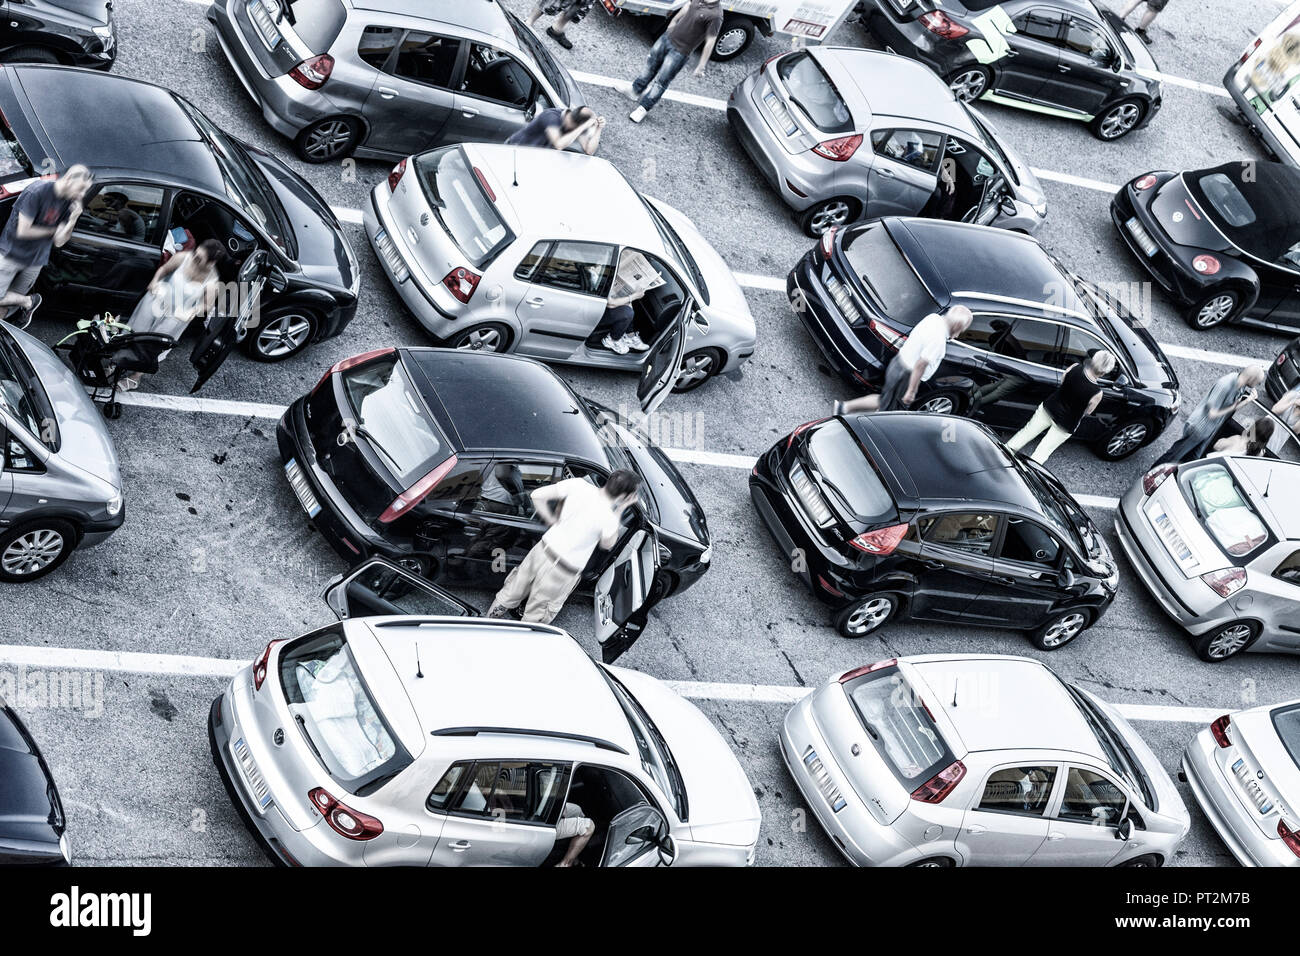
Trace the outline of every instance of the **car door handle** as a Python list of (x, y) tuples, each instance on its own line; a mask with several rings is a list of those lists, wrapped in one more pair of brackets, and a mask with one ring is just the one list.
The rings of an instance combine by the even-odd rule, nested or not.
[(471, 847), (471, 842), (464, 840), (460, 840), (450, 844), (450, 848), (455, 852), (463, 852)]
[(1013, 48), (1009, 48), (1009, 49), (1005, 51), (1004, 56), (1011, 57), (1019, 56), (1019, 52)]
[(1007, 585), (1013, 585), (1017, 583), (1017, 579), (1011, 576), (993, 575), (989, 579), (995, 583)]
[(879, 174), (883, 177), (889, 178), (893, 178), (895, 176), (894, 172), (886, 168), (882, 167), (879, 170)]
[(463, 117), (467, 118), (471, 118), (475, 117), (479, 114), (478, 110), (470, 108), (462, 108), (461, 111)]
[(396, 89), (380, 87), (378, 91), (381, 97), (385, 99), (391, 99), (399, 95)]
[(1050, 842), (1056, 842), (1065, 839), (1065, 834), (1059, 831), (1050, 831), (1046, 839)]
[(921, 563), (928, 569), (935, 570), (943, 570), (946, 566), (943, 561), (933, 560), (925, 560)]
[(967, 828), (967, 833), (971, 835), (978, 835), (987, 832), (987, 828), (981, 825), (973, 825)]
[(1058, 65), (1059, 72), (1066, 73), (1071, 72), (1072, 67), (1065, 65)]
[(526, 304), (534, 308), (541, 307), (544, 303), (545, 299), (539, 296), (535, 296), (526, 300)]

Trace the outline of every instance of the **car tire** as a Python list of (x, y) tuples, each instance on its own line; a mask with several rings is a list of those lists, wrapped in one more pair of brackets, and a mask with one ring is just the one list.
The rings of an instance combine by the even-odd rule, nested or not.
[(510, 329), (501, 323), (484, 323), (467, 328), (446, 339), (447, 347), (459, 350), (471, 351), (494, 352), (498, 353), (508, 351), (512, 338)]
[(945, 80), (950, 89), (960, 102), (970, 103), (977, 101), (990, 87), (992, 79), (992, 72), (986, 67), (972, 64), (955, 71), (948, 75)]
[(672, 390), (675, 393), (685, 393), (697, 389), (719, 373), (724, 361), (721, 353), (717, 349), (705, 348), (690, 352), (683, 357), (682, 364)]
[(1255, 621), (1237, 620), (1226, 624), (1217, 629), (1193, 639), (1193, 649), (1201, 660), (1212, 663), (1217, 663), (1236, 656), (1249, 648), (1258, 638), (1261, 632), (1261, 626)]
[(15, 583), (34, 581), (56, 570), (76, 548), (79, 537), (76, 528), (66, 521), (55, 519), (42, 519), (10, 529), (0, 536), (0, 581)]
[(964, 404), (964, 397), (961, 393), (954, 390), (939, 390), (923, 399), (914, 403), (910, 410), (932, 414), (961, 415)]
[(245, 354), (256, 361), (267, 363), (281, 362), (298, 355), (315, 339), (320, 325), (320, 318), (313, 310), (290, 304), (286, 304), (266, 310), (259, 325), (249, 330), (241, 345)]
[(351, 155), (359, 144), (362, 134), (362, 128), (360, 122), (348, 117), (334, 116), (320, 119), (300, 131), (294, 141), (294, 151), (302, 161), (311, 164), (318, 164), (337, 160)]
[(1098, 457), (1106, 461), (1117, 461), (1125, 459), (1152, 442), (1157, 436), (1158, 432), (1154, 423), (1148, 419), (1136, 419), (1118, 424), (1095, 442), (1093, 450)]
[(29, 45), (17, 47), (5, 52), (0, 58), (0, 62), (12, 63), (60, 64), (64, 62), (58, 54), (47, 47)]
[(951, 868), (955, 866), (954, 862), (951, 858), (945, 857), (930, 857), (908, 864), (908, 868)]
[(1188, 325), (1199, 331), (1207, 330), (1233, 321), (1238, 318), (1244, 309), (1245, 296), (1241, 289), (1228, 286), (1222, 286), (1210, 291), (1187, 310), (1183, 317)]
[(1030, 640), (1037, 649), (1044, 651), (1055, 651), (1071, 643), (1088, 628), (1092, 620), (1092, 612), (1086, 608), (1073, 608), (1057, 612), (1039, 627), (1030, 633)]
[(835, 628), (844, 638), (855, 639), (865, 637), (877, 631), (896, 616), (902, 607), (902, 598), (893, 592), (877, 592), (863, 597), (837, 612), (834, 621)]
[(1124, 862), (1119, 866), (1127, 868), (1159, 868), (1162, 864), (1160, 858), (1153, 854), (1146, 854)]
[(1089, 125), (1090, 130), (1096, 138), (1106, 142), (1114, 142), (1128, 135), (1140, 124), (1147, 114), (1148, 106), (1140, 99), (1129, 97), (1115, 104), (1094, 118)]
[(833, 197), (816, 203), (800, 215), (799, 226), (807, 236), (817, 238), (824, 234), (831, 227), (839, 228), (856, 220), (860, 213), (860, 205), (857, 200), (847, 197)]
[(439, 565), (435, 558), (427, 553), (414, 552), (395, 559), (394, 563), (412, 573), (429, 580), (434, 580), (439, 570)]
[(753, 42), (757, 32), (755, 24), (747, 17), (727, 15), (724, 19), (717, 37), (711, 59), (721, 63), (735, 59), (745, 52)]

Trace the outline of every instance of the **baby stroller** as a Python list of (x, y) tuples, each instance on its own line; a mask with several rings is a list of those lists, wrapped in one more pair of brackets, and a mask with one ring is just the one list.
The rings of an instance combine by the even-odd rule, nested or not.
[(121, 416), (121, 404), (116, 400), (118, 383), (124, 376), (138, 372), (152, 374), (158, 372), (160, 356), (176, 346), (176, 340), (164, 334), (134, 332), (117, 318), (107, 313), (78, 323), (78, 330), (56, 344), (56, 350), (67, 352), (67, 361), (80, 381), (89, 388), (92, 400), (102, 407), (104, 416), (113, 421)]

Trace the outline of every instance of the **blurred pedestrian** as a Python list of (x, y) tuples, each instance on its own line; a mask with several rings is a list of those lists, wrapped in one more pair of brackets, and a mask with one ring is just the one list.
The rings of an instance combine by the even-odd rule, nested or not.
[(1135, 31), (1142, 40), (1149, 45), (1152, 41), (1148, 33), (1148, 29), (1159, 13), (1163, 11), (1167, 5), (1168, 0), (1132, 0), (1119, 15), (1121, 20), (1125, 20), (1140, 6), (1145, 4), (1147, 9)]
[(1083, 418), (1093, 413), (1104, 395), (1099, 381), (1111, 372), (1116, 364), (1115, 356), (1106, 350), (1096, 350), (1090, 354), (1087, 360), (1070, 366), (1057, 389), (1038, 407), (1028, 423), (1006, 444), (1013, 451), (1018, 451), (1040, 434), (1044, 436), (1031, 456), (1038, 464), (1045, 464), (1053, 452), (1074, 434)]
[(889, 411), (902, 410), (914, 403), (919, 385), (932, 377), (945, 358), (948, 341), (957, 338), (969, 328), (973, 317), (968, 307), (957, 305), (927, 316), (908, 333), (906, 341), (887, 366), (881, 393), (834, 404), (834, 413), (838, 415), (864, 411)]
[(701, 76), (711, 56), (724, 19), (720, 0), (690, 0), (674, 17), (649, 52), (644, 70), (632, 83), (632, 92), (638, 103), (628, 117), (633, 123), (640, 123), (655, 106), (692, 53), (703, 44), (694, 75)]
[(1265, 371), (1257, 365), (1250, 365), (1237, 372), (1227, 372), (1217, 380), (1205, 398), (1188, 416), (1182, 436), (1155, 464), (1180, 463), (1203, 457), (1227, 419), (1239, 408), (1256, 398), (1258, 386), (1265, 381)]
[(590, 107), (580, 106), (570, 109), (555, 107), (542, 110), (527, 124), (519, 129), (506, 140), (507, 145), (534, 147), (549, 147), (564, 151), (576, 140), (587, 155), (595, 155), (606, 122), (603, 116), (598, 117)]
[(567, 27), (571, 24), (577, 24), (587, 16), (595, 0), (539, 0), (534, 7), (528, 22), (529, 27), (534, 27), (539, 19), (544, 15), (555, 17), (553, 24), (546, 29), (546, 34), (567, 50), (573, 49), (573, 43), (567, 36)]
[(7, 319), (17, 309), (21, 309), (20, 319), (22, 327), (26, 327), (40, 304), (41, 296), (29, 293), (54, 248), (62, 247), (69, 240), (83, 208), (83, 200), (93, 184), (93, 176), (88, 168), (80, 164), (71, 166), (56, 180), (40, 180), (26, 187), (16, 199), (8, 221), (0, 237), (0, 318)]

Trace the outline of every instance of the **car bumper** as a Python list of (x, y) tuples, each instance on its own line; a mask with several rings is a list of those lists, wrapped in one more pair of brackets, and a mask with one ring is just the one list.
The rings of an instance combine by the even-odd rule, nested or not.
[(86, 525), (78, 544), (79, 549), (92, 548), (105, 542), (124, 524), (126, 515), (125, 503), (116, 516), (100, 522), (94, 522)]
[(834, 303), (816, 272), (816, 258), (821, 254), (815, 249), (797, 263), (787, 277), (786, 288), (792, 310), (821, 352), (834, 372), (846, 382), (858, 388), (873, 386), (883, 376), (883, 362), (860, 345), (847, 329)]
[[(419, 268), (413, 262), (399, 231), (395, 229), (387, 210), (387, 197), (380, 193), (388, 187), (381, 183), (373, 191), (363, 211), (363, 223), (368, 240), (384, 273), (408, 309), (428, 332), (440, 340), (450, 337), (458, 329), (458, 318), (439, 307), (421, 284), (423, 280)], [(386, 235), (407, 273), (405, 277), (398, 275), (381, 249), (379, 237), (381, 232)]]
[(794, 154), (787, 152), (776, 139), (776, 135), (768, 125), (753, 97), (758, 75), (754, 74), (740, 83), (733, 91), (727, 105), (727, 115), (729, 124), (747, 155), (786, 204), (795, 211), (803, 211), (818, 201), (838, 195), (835, 179), (836, 170), (827, 168), (838, 164), (818, 160), (809, 152)]

